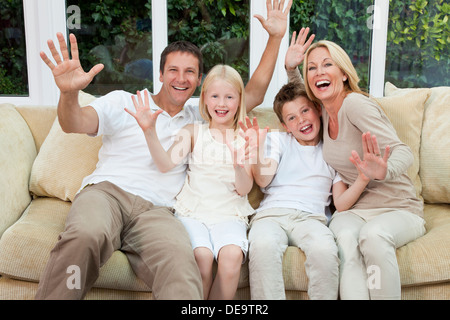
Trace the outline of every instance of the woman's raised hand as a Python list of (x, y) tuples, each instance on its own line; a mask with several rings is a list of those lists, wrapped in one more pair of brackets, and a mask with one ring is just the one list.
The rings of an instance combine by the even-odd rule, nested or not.
[(379, 147), (376, 136), (369, 133), (371, 132), (367, 132), (362, 134), (363, 156), (363, 161), (360, 157), (357, 152), (353, 150), (350, 160), (357, 168), (357, 169), (367, 177), (374, 180), (381, 180), (385, 179), (387, 172), (387, 163), (389, 156), (390, 150), (390, 146), (386, 146), (384, 154), (382, 157)]
[(303, 28), (299, 31), (297, 39), (296, 36), (296, 31), (293, 32), (290, 45), (286, 53), (285, 62), (285, 66), (287, 70), (291, 70), (298, 67), (302, 63), (304, 59), (304, 55), (308, 48), (311, 44), (315, 37), (314, 33), (306, 40), (310, 30), (308, 26), (307, 28)]

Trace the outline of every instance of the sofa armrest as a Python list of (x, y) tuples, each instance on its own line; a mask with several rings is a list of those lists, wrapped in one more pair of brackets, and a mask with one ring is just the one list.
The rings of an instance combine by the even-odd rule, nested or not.
[(36, 148), (34, 140), (28, 125), (13, 105), (9, 104), (2, 104), (0, 107), (0, 238), (6, 229), (19, 219), (23, 212), (29, 204), (31, 200), (29, 189), (29, 179), (32, 165), (36, 156)]

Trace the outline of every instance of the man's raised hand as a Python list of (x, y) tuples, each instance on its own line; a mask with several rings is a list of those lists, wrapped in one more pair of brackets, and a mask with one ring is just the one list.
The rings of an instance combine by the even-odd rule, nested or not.
[(285, 35), (287, 28), (287, 19), (290, 9), (292, 5), (292, 0), (289, 0), (286, 9), (283, 11), (285, 0), (277, 1), (279, 0), (273, 0), (273, 4), (271, 0), (266, 0), (267, 14), (267, 19), (265, 19), (260, 15), (253, 16), (258, 19), (262, 25), (264, 29), (268, 32), (270, 36), (276, 36), (281, 38)]
[(126, 108), (125, 107), (125, 111), (135, 118), (141, 128), (144, 132), (150, 129), (155, 129), (156, 124), (157, 116), (164, 111), (162, 109), (152, 112), (149, 105), (149, 98), (148, 91), (144, 91), (144, 102), (142, 99), (140, 91), (137, 91), (137, 95), (132, 97), (132, 99), (136, 112), (134, 112)]
[(72, 92), (82, 90), (87, 87), (94, 77), (104, 68), (104, 64), (98, 64), (91, 68), (91, 69), (87, 74), (80, 65), (77, 41), (75, 35), (71, 34), (69, 36), (71, 47), (71, 51), (72, 59), (70, 59), (68, 50), (63, 33), (57, 33), (58, 40), (62, 58), (58, 52), (52, 40), (48, 40), (47, 43), (55, 63), (50, 60), (44, 52), (40, 52), (40, 55), (43, 60), (51, 70), (55, 80), (55, 82), (62, 94), (63, 93)]

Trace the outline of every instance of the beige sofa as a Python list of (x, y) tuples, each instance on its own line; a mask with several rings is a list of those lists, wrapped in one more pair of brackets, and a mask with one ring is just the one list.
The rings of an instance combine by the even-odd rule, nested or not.
[[(62, 132), (57, 121), (55, 106), (28, 107), (2, 104), (0, 111), (0, 299), (34, 299), (39, 279), (59, 233), (63, 230), (66, 216), (83, 177), (94, 170), (97, 160), (97, 152), (101, 145), (101, 138), (91, 138), (85, 135), (67, 134)], [(450, 87), (426, 89), (399, 89), (387, 82), (385, 90), (386, 97), (378, 99), (395, 126), (401, 139), (411, 147), (415, 157), (415, 161), (409, 172), (419, 195), (425, 202), (426, 235), (398, 249), (397, 256), (400, 268), (402, 287), (402, 299), (450, 299), (450, 137)], [(86, 299), (145, 299), (152, 298), (151, 290), (135, 276), (124, 254), (117, 250), (103, 267), (93, 289), (87, 295)], [(288, 299), (307, 299), (307, 279), (304, 267), (305, 257), (302, 251), (295, 247), (289, 247), (284, 255), (283, 272)], [(257, 109), (251, 113), (257, 116), (262, 126), (268, 125), (272, 128), (281, 128), (272, 111)], [(248, 268), (246, 264), (242, 271), (236, 299), (250, 299)], [(261, 192), (255, 186), (249, 197), (252, 205), (256, 207), (261, 199)], [(85, 105), (94, 98), (86, 94), (80, 94), (80, 103)]]

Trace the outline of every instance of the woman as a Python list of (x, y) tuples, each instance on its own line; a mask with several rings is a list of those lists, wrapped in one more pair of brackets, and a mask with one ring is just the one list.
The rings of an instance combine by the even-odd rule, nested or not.
[[(392, 125), (382, 109), (359, 88), (357, 73), (345, 51), (335, 43), (328, 41), (319, 41), (311, 46), (305, 55), (303, 71), (307, 92), (311, 99), (322, 104), (324, 110), (323, 115), (324, 137), (323, 153), (325, 160), (338, 172), (345, 183), (352, 185), (358, 176), (358, 170), (349, 160), (349, 156), (356, 159), (361, 170), (369, 175), (371, 180), (354, 206), (349, 210), (335, 213), (330, 223), (330, 228), (335, 235), (340, 257), (340, 299), (401, 299), (401, 287), (399, 270), (396, 258), (396, 249), (423, 235), (425, 231), (423, 216), (423, 203), (417, 198), (413, 185), (406, 172), (413, 161), (413, 156), (409, 147), (400, 141)], [(378, 146), (371, 142), (372, 134), (377, 138), (380, 148), (385, 149), (383, 157)], [(368, 161), (370, 157), (378, 157), (377, 161)], [(364, 155), (362, 161), (358, 155)]]

